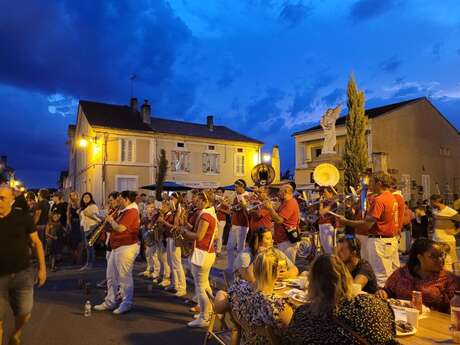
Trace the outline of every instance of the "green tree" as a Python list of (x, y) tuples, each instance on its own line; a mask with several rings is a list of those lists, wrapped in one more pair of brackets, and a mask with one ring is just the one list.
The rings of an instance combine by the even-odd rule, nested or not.
[(366, 132), (368, 124), (368, 120), (365, 114), (365, 96), (363, 91), (358, 90), (353, 73), (350, 77), (347, 88), (347, 97), (348, 115), (346, 119), (346, 136), (345, 147), (343, 157), (345, 187), (351, 186), (355, 187), (359, 185), (360, 175), (366, 170), (368, 163), (368, 149), (367, 145)]
[(156, 187), (155, 192), (156, 200), (161, 201), (162, 201), (163, 184), (165, 180), (167, 172), (169, 162), (166, 158), (166, 153), (164, 149), (161, 149), (160, 154), (158, 168), (156, 172), (156, 179), (155, 177)]

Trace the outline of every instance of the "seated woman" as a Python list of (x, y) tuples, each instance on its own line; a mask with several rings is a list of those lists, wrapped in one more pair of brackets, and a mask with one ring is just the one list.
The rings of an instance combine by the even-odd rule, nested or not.
[(353, 282), (361, 285), (363, 291), (373, 294), (378, 290), (377, 280), (374, 272), (370, 264), (365, 260), (361, 258), (361, 248), (360, 241), (353, 235), (344, 235), (346, 236), (338, 239), (337, 254), (347, 267), (351, 274), (353, 279)]
[[(238, 322), (243, 322), (253, 327), (262, 326), (271, 326), (278, 332), (289, 325), (293, 312), (286, 300), (277, 296), (273, 292), (273, 288), (278, 275), (278, 255), (272, 250), (268, 250), (259, 254), (254, 261), (254, 273), (256, 280), (254, 287), (247, 281), (236, 278), (229, 290), (228, 294), (222, 291), (219, 291), (214, 301), (216, 312), (221, 313), (230, 310)], [(268, 344), (268, 339), (255, 333), (254, 331), (243, 328), (241, 336), (241, 344), (262, 345)]]
[(310, 274), (307, 303), (297, 309), (284, 339), (286, 344), (302, 344), (321, 345), (325, 344), (348, 345), (368, 344), (379, 345), (398, 344), (394, 339), (396, 332), (394, 314), (389, 304), (370, 295), (364, 294), (352, 295), (352, 279), (348, 269), (338, 257), (333, 255), (321, 255), (314, 261)]
[(278, 278), (282, 279), (289, 278), (295, 278), (299, 273), (298, 269), (286, 255), (278, 249), (274, 248), (273, 243), (272, 233), (270, 229), (260, 228), (258, 230), (248, 233), (247, 240), (249, 244), (249, 248), (246, 249), (239, 253), (234, 263), (234, 272), (236, 272), (239, 277), (252, 283), (256, 282), (253, 270), (253, 261), (258, 254), (269, 249), (273, 250), (277, 255), (280, 265), (280, 270), (278, 273)]
[(423, 304), (431, 308), (443, 312), (449, 312), (450, 299), (454, 296), (455, 290), (459, 288), (459, 282), (457, 277), (443, 268), (446, 255), (439, 243), (426, 238), (419, 238), (413, 244), (410, 250), (409, 259), (407, 264), (393, 272), (386, 282), (384, 288), (377, 292), (377, 296), (384, 298), (394, 298), (407, 300), (411, 300), (412, 290), (422, 291)]

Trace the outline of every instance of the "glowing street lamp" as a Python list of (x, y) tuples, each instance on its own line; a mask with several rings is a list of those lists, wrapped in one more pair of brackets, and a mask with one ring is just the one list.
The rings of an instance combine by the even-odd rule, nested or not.
[(263, 162), (265, 163), (269, 163), (271, 160), (271, 155), (267, 153), (264, 153), (262, 157)]
[(79, 147), (84, 148), (86, 148), (88, 144), (88, 140), (84, 138), (81, 138), (78, 143)]

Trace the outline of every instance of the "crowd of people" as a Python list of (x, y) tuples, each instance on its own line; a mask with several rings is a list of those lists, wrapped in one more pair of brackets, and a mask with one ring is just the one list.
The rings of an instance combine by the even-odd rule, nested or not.
[[(333, 188), (320, 188), (321, 197), (317, 203), (309, 203), (297, 191), (294, 183), (283, 184), (276, 192), (266, 186), (248, 187), (243, 179), (236, 180), (232, 194), (222, 189), (164, 193), (161, 200), (133, 191), (111, 192), (105, 207), (98, 207), (91, 193), (70, 193), (66, 202), (59, 191), (51, 196), (47, 190), (26, 194), (18, 193), (5, 186), (0, 188), (0, 229), (6, 233), (6, 240), (0, 244), (0, 310), (3, 317), (6, 305), (10, 304), (17, 319), (13, 338), (20, 342), (20, 330), (30, 316), (32, 306), (31, 268), (28, 259), (33, 248), (38, 262), (39, 284), (46, 280), (45, 256), (51, 270), (58, 270), (63, 260), (64, 248), (80, 271), (91, 269), (95, 263), (95, 246), (104, 247), (107, 261), (106, 280), (100, 284), (107, 287), (105, 299), (93, 309), (121, 314), (128, 312), (133, 306), (134, 285), (133, 274), (134, 263), (141, 252), (148, 267), (140, 274), (178, 297), (184, 297), (191, 289), (196, 306), (191, 309), (197, 315), (188, 323), (188, 327), (207, 327), (213, 310), (223, 313), (229, 310), (240, 323), (250, 327), (242, 327), (242, 344), (267, 344), (267, 339), (250, 328), (264, 325), (273, 328), (288, 344), (395, 344), (395, 317), (386, 299), (410, 299), (413, 290), (421, 291), (424, 305), (442, 312), (449, 312), (449, 302), (460, 285), (457, 269), (455, 235), (459, 230), (460, 217), (457, 209), (445, 205), (440, 195), (433, 195), (427, 203), (419, 203), (413, 213), (396, 188), (395, 180), (385, 173), (374, 173), (372, 177), (366, 204), (345, 201), (344, 215), (337, 214), (338, 202)], [(308, 268), (307, 303), (297, 308), (287, 299), (276, 295), (274, 286), (277, 279), (294, 278), (299, 275), (298, 250), (303, 228), (318, 233), (322, 249)], [(216, 293), (211, 289), (210, 274), (218, 256), (226, 259), (225, 279), (228, 289)], [(188, 269), (193, 277), (193, 287), (187, 287), (186, 273)], [(407, 264), (401, 265), (400, 251), (409, 253)], [(21, 285), (27, 286), (29, 293), (24, 295)], [(355, 285), (359, 285), (364, 294), (356, 292)]]

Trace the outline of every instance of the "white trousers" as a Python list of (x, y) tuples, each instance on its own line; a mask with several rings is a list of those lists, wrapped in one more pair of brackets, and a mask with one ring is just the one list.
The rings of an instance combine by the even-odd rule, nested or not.
[(445, 269), (452, 271), (453, 269), (453, 264), (457, 261), (456, 244), (456, 240), (454, 235), (449, 234), (446, 230), (442, 229), (435, 229), (434, 231), (433, 240), (435, 241), (442, 242), (446, 243), (449, 247), (449, 252), (445, 260)]
[(285, 241), (278, 244), (277, 243), (277, 248), (285, 254), (291, 261), (295, 266), (295, 262), (298, 248), (298, 243), (292, 243), (289, 241)]
[(368, 256), (367, 242), (368, 238), (367, 235), (362, 235), (356, 234), (355, 237), (359, 240), (361, 248), (360, 252), (361, 258), (366, 260), (369, 261), (368, 259), (369, 255)]
[(206, 291), (212, 295), (212, 290), (209, 281), (209, 277), (210, 271), (215, 261), (216, 255), (213, 253), (209, 253), (206, 257), (202, 266), (201, 267), (191, 263), (191, 270), (194, 281), (195, 287), (195, 294), (198, 298), (198, 302), (200, 309), (200, 318), (204, 319), (208, 319), (212, 311), (211, 304), (207, 295)]
[(116, 298), (118, 290), (122, 298), (121, 304), (125, 306), (131, 306), (133, 302), (133, 297), (134, 285), (132, 273), (135, 260), (140, 250), (140, 245), (137, 243), (132, 245), (122, 246), (111, 251), (111, 253), (108, 257), (107, 272), (107, 294), (105, 299), (105, 303), (112, 308), (116, 306), (117, 302)]
[(153, 277), (158, 277), (160, 274), (160, 263), (159, 259), (160, 253), (159, 247), (157, 243), (155, 243), (151, 246), (146, 246), (145, 253), (147, 264), (147, 271), (151, 272), (153, 275)]
[(323, 249), (324, 253), (328, 254), (332, 254), (334, 250), (335, 245), (335, 241), (336, 231), (332, 224), (319, 224), (319, 230), (320, 242)]
[(384, 287), (385, 282), (395, 269), (399, 268), (400, 265), (398, 247), (398, 241), (396, 237), (390, 238), (375, 238), (369, 237), (367, 240), (368, 256), (368, 260), (372, 267), (375, 273), (379, 287)]
[(216, 240), (217, 240), (216, 248), (216, 252), (219, 253), (221, 252), (223, 244), (223, 236), (226, 223), (226, 221), (224, 220), (220, 220), (218, 223), (218, 231)]
[(163, 241), (159, 241), (158, 244), (159, 254), (160, 268), (162, 279), (167, 281), (171, 281), (171, 270), (167, 257), (167, 248), (163, 245)]
[[(233, 271), (233, 265), (236, 255), (242, 251), (245, 247), (245, 243), (247, 234), (249, 229), (248, 227), (232, 225), (231, 230), (230, 228), (229, 236), (227, 244), (227, 251), (228, 255), (227, 262), (227, 271)], [(236, 252), (234, 251), (236, 246)]]
[(181, 251), (181, 247), (176, 247), (175, 242), (173, 238), (167, 238), (167, 260), (169, 265), (171, 269), (171, 283), (174, 288), (179, 291), (186, 291), (186, 281), (185, 272), (182, 263)]

